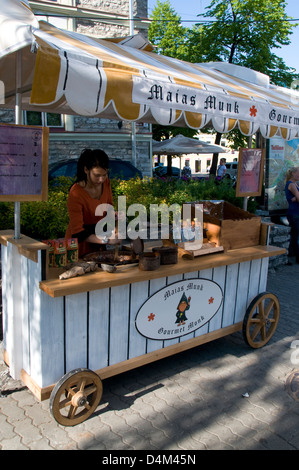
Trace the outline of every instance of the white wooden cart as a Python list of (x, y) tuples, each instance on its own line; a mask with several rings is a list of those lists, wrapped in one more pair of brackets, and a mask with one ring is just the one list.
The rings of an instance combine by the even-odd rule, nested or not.
[[(16, 240), (12, 231), (1, 231), (0, 235), (2, 262), (3, 332), (5, 362), (9, 365), (11, 376), (16, 379), (21, 379), (39, 400), (50, 399), (50, 410), (56, 420), (63, 425), (76, 425), (89, 417), (99, 404), (102, 394), (102, 380), (115, 375), (241, 330), (247, 343), (254, 348), (262, 347), (269, 341), (276, 329), (279, 317), (279, 303), (275, 295), (266, 292), (266, 288), (269, 257), (282, 254), (286, 250), (271, 246), (260, 245), (199, 257), (192, 260), (179, 260), (178, 264), (162, 266), (154, 271), (140, 271), (137, 267), (113, 273), (97, 272), (66, 280), (49, 279), (47, 265), (47, 246), (24, 236)], [(206, 312), (192, 294), (192, 303), (202, 315), (193, 322), (189, 330), (177, 324), (170, 330), (160, 328), (161, 339), (154, 339), (139, 326), (141, 315), (159, 294), (179, 301), (183, 290), (187, 290), (187, 280), (189, 287), (204, 292), (207, 286), (217, 290), (207, 292), (209, 299), (219, 296), (215, 310), (206, 317)], [(162, 332), (172, 331), (172, 336), (163, 336)], [(164, 315), (164, 305), (162, 301), (160, 314)], [(158, 311), (150, 311), (148, 319)], [(187, 316), (191, 318), (191, 307)]]

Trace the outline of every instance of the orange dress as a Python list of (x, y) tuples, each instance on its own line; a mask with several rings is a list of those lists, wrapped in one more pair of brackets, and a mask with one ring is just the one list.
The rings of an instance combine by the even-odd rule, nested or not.
[(82, 255), (94, 251), (91, 244), (85, 241), (85, 240), (90, 234), (95, 233), (95, 226), (99, 220), (103, 219), (103, 216), (96, 216), (95, 213), (97, 206), (104, 203), (113, 205), (113, 200), (111, 186), (109, 179), (107, 178), (103, 184), (103, 190), (100, 199), (95, 199), (90, 196), (86, 190), (77, 183), (72, 186), (69, 193), (67, 204), (69, 216), (69, 224), (65, 236), (67, 238), (78, 238), (79, 248), (79, 257), (82, 257)]

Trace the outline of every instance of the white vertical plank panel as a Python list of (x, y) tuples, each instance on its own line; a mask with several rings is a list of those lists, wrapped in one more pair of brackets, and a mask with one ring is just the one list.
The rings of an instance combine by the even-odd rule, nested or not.
[(166, 285), (169, 285), (173, 283), (178, 282), (182, 280), (183, 280), (183, 274), (178, 274), (176, 275), (169, 276), (167, 277), (167, 281)]
[(82, 367), (83, 368), (87, 367), (87, 334), (88, 336), (87, 327), (87, 293), (81, 293), (65, 296), (65, 355), (66, 373), (76, 368)]
[(267, 287), (268, 268), (269, 266), (269, 258), (263, 258), (261, 261), (261, 273), (260, 278), (259, 293), (266, 291)]
[[(226, 266), (222, 266), (214, 268), (213, 275), (213, 281), (217, 283), (220, 287), (224, 295), (225, 291), (226, 271)], [(217, 330), (221, 328), (222, 321), (223, 307), (223, 302), (215, 316), (210, 320), (209, 325), (209, 332), (211, 332)]]
[[(198, 271), (194, 271), (194, 272), (185, 273), (183, 277), (185, 281), (186, 280), (194, 278), (198, 279), (198, 275), (199, 273)], [(195, 332), (193, 332), (188, 334), (187, 334), (180, 338), (180, 342), (182, 342), (188, 340), (195, 337)], [(187, 317), (188, 312), (187, 310), (186, 315)], [(192, 302), (192, 297), (191, 299), (191, 304)]]
[(108, 366), (109, 359), (108, 355), (109, 341), (109, 310), (110, 288), (89, 292), (89, 360), (88, 367), (92, 370), (97, 370)]
[[(166, 278), (160, 278), (158, 279), (154, 279), (150, 280), (150, 290), (149, 295), (152, 295), (161, 289), (166, 286)], [(147, 352), (150, 352), (158, 350), (163, 348), (163, 341), (147, 339)]]
[(39, 282), (41, 278), (41, 254), (39, 251), (38, 256), (38, 264), (28, 259), (28, 319), (29, 335), (30, 357), (30, 375), (35, 382), (41, 387), (45, 387), (53, 384), (64, 375), (64, 328), (63, 305), (63, 298), (52, 298), (39, 289)]
[(22, 274), (21, 279), (21, 303), (20, 307), (22, 311), (22, 340), (23, 362), (23, 368), (30, 376), (30, 327), (28, 307), (29, 299), (29, 265), (28, 267), (29, 260), (25, 257), (21, 257), (21, 270)]
[(136, 328), (135, 323), (136, 315), (138, 311), (143, 304), (148, 298), (149, 285), (149, 281), (142, 281), (144, 282), (133, 283), (131, 286), (130, 313), (129, 338), (129, 358), (137, 357), (146, 353), (146, 338), (140, 334)]
[(6, 267), (7, 273), (6, 284), (7, 300), (6, 304), (7, 312), (7, 326), (6, 345), (9, 359), (10, 375), (15, 379), (20, 379), (20, 374), (23, 366), (22, 341), (22, 309), (20, 308), (21, 300), (21, 257), (19, 254), (17, 246), (11, 243), (7, 243), (7, 262)]
[[(203, 279), (212, 280), (213, 274), (213, 269), (211, 268), (209, 269), (203, 270), (199, 272), (199, 278)], [(195, 331), (194, 334), (195, 337), (201, 336), (203, 334), (207, 333), (209, 329), (209, 322), (208, 322), (200, 328)]]
[(252, 260), (251, 263), (250, 272), (249, 277), (248, 288), (247, 307), (253, 299), (258, 295), (259, 291), (260, 280), (261, 266), (261, 259), (256, 259), (258, 260)]
[(6, 351), (8, 351), (8, 306), (7, 301), (8, 303), (7, 294), (8, 287), (7, 264), (7, 253), (8, 251), (7, 246), (3, 245), (1, 247), (1, 262), (2, 270), (1, 268), (2, 274), (1, 272), (2, 278), (2, 316), (3, 338), (3, 346)]
[[(64, 312), (63, 297), (56, 298), (52, 298), (45, 293), (41, 291), (41, 352), (42, 378), (41, 387), (46, 387), (56, 383), (65, 373), (64, 366), (65, 354), (64, 331)], [(31, 360), (31, 371), (34, 364)]]
[(248, 262), (243, 262), (239, 264), (238, 285), (236, 295), (236, 303), (235, 324), (243, 320), (246, 313), (247, 308), (248, 304), (248, 289), (249, 283), (250, 265), (251, 265), (250, 261), (246, 261)]
[(129, 325), (130, 291), (130, 286), (129, 284), (111, 288), (110, 301), (110, 335), (109, 342), (110, 340), (109, 357), (109, 365), (117, 364), (127, 359), (128, 351)]
[(236, 301), (236, 296), (238, 280), (238, 264), (227, 265), (226, 275), (226, 279), (224, 297), (223, 313), (222, 322), (222, 327), (230, 326), (234, 324), (235, 311)]
[[(44, 336), (48, 332), (43, 332), (42, 317), (40, 297), (39, 280), (40, 282), (41, 272), (37, 263), (30, 263), (28, 266), (28, 319), (29, 335), (30, 357), (30, 374), (33, 379), (39, 386), (43, 386), (43, 359), (42, 352)], [(49, 315), (45, 310), (44, 315)]]

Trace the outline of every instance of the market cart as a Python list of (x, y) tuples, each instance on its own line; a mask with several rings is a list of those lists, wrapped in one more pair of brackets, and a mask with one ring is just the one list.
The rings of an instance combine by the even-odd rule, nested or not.
[(284, 249), (261, 244), (188, 259), (180, 258), (177, 264), (161, 266), (153, 271), (142, 271), (137, 267), (120, 270), (112, 274), (100, 271), (65, 280), (50, 279), (47, 263), (47, 245), (23, 236), (19, 239), (15, 239), (12, 231), (1, 231), (0, 235), (2, 264), (4, 354), (13, 378), (21, 379), (39, 400), (50, 399), (50, 410), (55, 419), (63, 425), (75, 425), (87, 419), (95, 410), (101, 399), (104, 379), (230, 334), (242, 330), (247, 344), (255, 349), (264, 346), (274, 334), (279, 318), (279, 302), (274, 294), (266, 292), (268, 265), (269, 258), (284, 253)]

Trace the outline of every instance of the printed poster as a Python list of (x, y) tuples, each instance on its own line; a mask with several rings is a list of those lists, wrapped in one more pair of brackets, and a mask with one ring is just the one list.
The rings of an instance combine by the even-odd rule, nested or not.
[(265, 197), (265, 203), (266, 209), (272, 213), (285, 213), (288, 207), (288, 204), (286, 199), (284, 190), (286, 182), (286, 174), (288, 169), (295, 166), (299, 166), (299, 139), (294, 139), (287, 141), (280, 137), (274, 137), (269, 139), (268, 154), (266, 162)]
[(46, 200), (47, 196), (48, 162), (48, 129), (39, 127), (11, 125), (0, 125), (0, 201), (15, 201)]
[(263, 174), (264, 158), (264, 149), (247, 148), (249, 149), (244, 148), (240, 150), (239, 155), (238, 174), (237, 178), (236, 195), (238, 197), (257, 196), (261, 195), (262, 189)]

